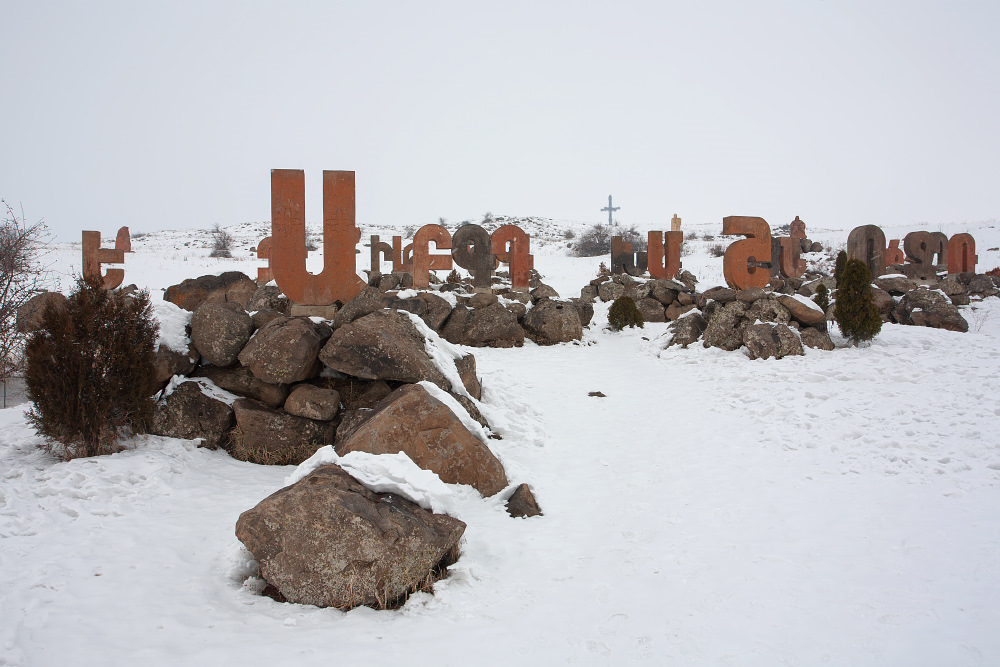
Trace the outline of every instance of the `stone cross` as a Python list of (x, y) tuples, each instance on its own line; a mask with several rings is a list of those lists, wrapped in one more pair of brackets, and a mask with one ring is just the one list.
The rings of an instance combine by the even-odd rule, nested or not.
[(613, 196), (609, 195), (608, 200), (608, 206), (601, 209), (602, 212), (607, 210), (609, 221), (609, 226), (613, 226), (614, 224), (612, 216), (613, 212), (617, 211), (621, 208), (612, 206), (612, 197)]

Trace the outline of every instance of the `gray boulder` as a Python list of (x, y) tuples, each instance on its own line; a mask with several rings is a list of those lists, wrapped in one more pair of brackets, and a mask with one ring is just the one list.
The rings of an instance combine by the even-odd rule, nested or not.
[(336, 416), (340, 403), (340, 394), (335, 390), (327, 389), (308, 384), (300, 384), (293, 387), (284, 404), (284, 410), (289, 414), (319, 421), (332, 421)]
[(508, 499), (506, 504), (506, 508), (509, 515), (516, 518), (525, 518), (542, 515), (542, 512), (528, 484), (522, 482), (514, 491)]
[(249, 301), (246, 308), (248, 311), (253, 312), (265, 310), (270, 310), (286, 316), (290, 314), (291, 303), (289, 299), (285, 296), (277, 286), (273, 285), (264, 285), (259, 287)]
[(229, 405), (205, 394), (199, 384), (190, 380), (177, 386), (172, 393), (157, 402), (149, 432), (158, 435), (188, 439), (202, 439), (202, 446), (214, 449), (226, 443), (226, 438), (233, 425), (233, 411)]
[(239, 354), (248, 341), (253, 330), (253, 321), (243, 308), (238, 303), (226, 302), (224, 303), (206, 303), (195, 310), (191, 320), (191, 339), (194, 346), (200, 354), (203, 362), (222, 367), (230, 366), (236, 362)]
[(154, 382), (158, 390), (163, 389), (174, 375), (187, 376), (193, 372), (199, 360), (200, 356), (196, 350), (189, 348), (186, 354), (176, 352), (165, 345), (160, 344), (154, 354)]
[(16, 331), (24, 333), (32, 333), (39, 330), (42, 325), (42, 319), (46, 308), (50, 306), (58, 310), (66, 310), (68, 299), (60, 292), (43, 292), (31, 298), (16, 310)]
[(791, 318), (803, 325), (808, 326), (814, 326), (821, 325), (825, 327), (826, 318), (824, 312), (818, 307), (814, 308), (789, 295), (782, 295), (778, 297), (778, 303), (788, 311)]
[(701, 314), (693, 313), (673, 321), (669, 328), (673, 335), (667, 347), (678, 344), (685, 348), (690, 344), (698, 340), (708, 326), (706, 320)]
[(259, 402), (251, 399), (241, 398), (233, 403), (233, 410), (236, 422), (236, 429), (233, 435), (230, 452), (235, 458), (264, 465), (292, 465), (300, 463), (310, 457), (320, 447), (334, 444), (335, 427), (329, 422), (313, 420), (274, 410)]
[(582, 325), (577, 307), (573, 303), (553, 300), (547, 298), (537, 303), (525, 316), (522, 323), (526, 335), (538, 345), (552, 345), (582, 339)]
[(765, 323), (747, 326), (744, 332), (744, 343), (747, 348), (751, 359), (766, 358), (773, 357), (778, 360), (789, 355), (803, 355), (804, 351), (801, 342), (796, 334), (787, 326), (783, 324), (776, 324)]
[(435, 568), (441, 568), (457, 559), (459, 541), (466, 527), (460, 520), (429, 512), (399, 495), (371, 491), (337, 466), (321, 466), (295, 484), (277, 491), (238, 517), (236, 535), (259, 564), (261, 577), (276, 589), (287, 602), (348, 610), (361, 604), (390, 609), (404, 602), (408, 594), (421, 587)]
[(651, 297), (646, 297), (636, 302), (636, 307), (642, 315), (645, 322), (662, 322), (666, 321), (664, 304), (656, 299)]
[(518, 322), (516, 315), (498, 303), (484, 308), (472, 309), (462, 305), (456, 306), (441, 330), (441, 335), (449, 342), (477, 347), (485, 346), (503, 348), (523, 346), (525, 331)]
[(211, 366), (202, 366), (193, 374), (198, 377), (204, 377), (210, 380), (217, 386), (231, 393), (260, 401), (273, 408), (280, 408), (287, 397), (289, 390), (287, 385), (266, 383), (255, 376), (248, 368), (237, 365), (232, 367), (222, 368)]
[(968, 323), (953, 304), (940, 292), (923, 289), (917, 289), (907, 292), (893, 310), (893, 317), (899, 324), (923, 326), (961, 332), (967, 332), (969, 327)]
[(709, 319), (703, 338), (703, 346), (708, 347), (718, 347), (730, 351), (738, 350), (743, 344), (743, 332), (747, 325), (743, 318), (748, 308), (745, 302), (736, 300), (714, 309)]
[(329, 327), (320, 327), (307, 318), (293, 318), (279, 317), (271, 320), (253, 336), (238, 356), (240, 363), (251, 371), (255, 377), (266, 383), (275, 384), (291, 384), (315, 377), (321, 368), (317, 362), (319, 351), (329, 334)]
[(873, 281), (875, 286), (883, 290), (894, 296), (900, 296), (909, 291), (917, 288), (917, 283), (909, 278), (902, 275), (889, 275), (878, 277)]
[(602, 302), (612, 302), (621, 296), (625, 293), (625, 286), (618, 282), (608, 281), (601, 284), (598, 288), (598, 295)]

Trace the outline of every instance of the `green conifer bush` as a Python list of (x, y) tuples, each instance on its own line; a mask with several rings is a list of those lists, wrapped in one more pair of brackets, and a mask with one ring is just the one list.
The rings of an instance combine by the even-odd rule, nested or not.
[(54, 451), (68, 458), (112, 453), (118, 449), (120, 439), (132, 433), (144, 432), (153, 412), (154, 374), (154, 349), (159, 327), (152, 316), (149, 295), (145, 291), (128, 294), (107, 290), (98, 284), (90, 284), (80, 278), (64, 309), (48, 308), (43, 316), (42, 328), (32, 335), (27, 345), (25, 379), (28, 397), (34, 404), (27, 417), (38, 433), (49, 441)]
[(613, 330), (620, 331), (624, 328), (637, 326), (643, 329), (644, 325), (644, 318), (631, 297), (622, 295), (613, 302), (608, 315), (609, 324)]
[(842, 274), (845, 266), (848, 260), (847, 252), (842, 250), (838, 254), (835, 265), (834, 276), (837, 288), (839, 288)]
[(871, 287), (872, 274), (862, 260), (850, 259), (846, 263), (841, 276), (836, 296), (834, 315), (841, 332), (855, 347), (859, 342), (872, 340), (881, 330), (882, 322)]
[(817, 288), (817, 291), (813, 299), (816, 304), (826, 313), (829, 308), (830, 303), (829, 300), (829, 290), (824, 283), (820, 283)]

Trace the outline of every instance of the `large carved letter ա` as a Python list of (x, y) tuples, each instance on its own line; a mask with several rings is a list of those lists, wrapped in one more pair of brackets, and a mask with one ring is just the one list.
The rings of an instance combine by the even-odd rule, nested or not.
[(82, 272), (85, 279), (92, 284), (101, 284), (106, 289), (113, 289), (119, 287), (124, 279), (124, 269), (108, 269), (106, 275), (102, 275), (100, 265), (106, 263), (124, 263), (124, 251), (119, 249), (109, 249), (101, 248), (101, 236), (99, 231), (82, 231)]
[(329, 305), (337, 302), (346, 303), (355, 297), (365, 285), (356, 272), (356, 250), (358, 231), (355, 222), (355, 175), (353, 171), (323, 171), (323, 229), (324, 269), (318, 276), (306, 271), (305, 226), (305, 195), (304, 174), (303, 170), (271, 170), (272, 217), (272, 242), (269, 261), (271, 271), (280, 290), (294, 303), (304, 305)]
[(675, 277), (681, 268), (680, 253), (683, 240), (683, 233), (679, 231), (660, 232), (655, 230), (647, 233), (648, 245), (648, 271), (653, 279), (671, 279)]
[(420, 228), (414, 236), (413, 247), (412, 271), (414, 287), (426, 289), (429, 285), (429, 271), (433, 269), (447, 270), (452, 268), (452, 255), (429, 255), (429, 242), (434, 241), (439, 250), (450, 250), (452, 246), (450, 234), (446, 228), (441, 225), (430, 224)]
[(749, 238), (733, 242), (726, 250), (723, 261), (724, 276), (729, 286), (735, 289), (746, 289), (752, 287), (766, 287), (770, 279), (771, 245), (770, 227), (765, 220), (759, 217), (741, 216), (724, 217), (722, 234), (742, 234)]

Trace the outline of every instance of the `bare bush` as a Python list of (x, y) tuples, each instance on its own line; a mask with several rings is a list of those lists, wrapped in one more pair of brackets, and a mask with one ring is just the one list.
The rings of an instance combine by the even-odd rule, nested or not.
[(30, 224), (26, 222), (23, 211), (16, 212), (6, 201), (1, 200), (3, 219), (0, 229), (0, 380), (6, 389), (6, 383), (21, 367), (26, 334), (16, 328), (17, 311), (39, 291), (39, 283), (42, 277), (41, 253), (47, 234), (45, 224), (41, 221)]
[(212, 238), (212, 250), (209, 257), (232, 258), (231, 250), (234, 240), (230, 234), (216, 223), (211, 232)]
[(611, 240), (613, 236), (621, 236), (623, 241), (633, 245), (633, 251), (639, 252), (647, 250), (647, 239), (634, 225), (628, 228), (612, 227), (602, 223), (598, 223), (587, 229), (581, 236), (575, 247), (575, 255), (583, 257), (596, 256), (611, 253)]
[(725, 254), (725, 245), (718, 243), (709, 246), (709, 254), (713, 257), (723, 257)]

